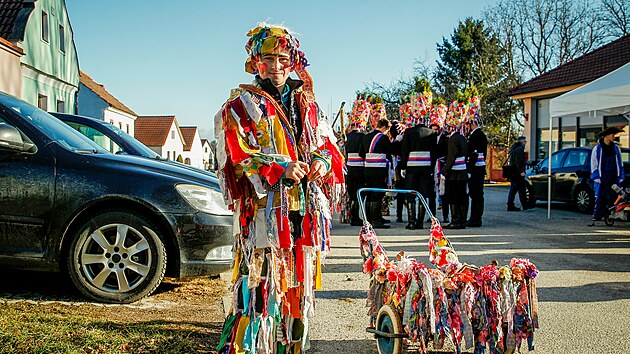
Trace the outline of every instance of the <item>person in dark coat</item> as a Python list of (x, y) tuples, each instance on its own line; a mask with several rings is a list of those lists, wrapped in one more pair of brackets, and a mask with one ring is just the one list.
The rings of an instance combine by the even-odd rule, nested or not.
[[(435, 198), (434, 179), (433, 175), (435, 168), (437, 141), (437, 133), (422, 122), (406, 130), (402, 140), (401, 167), (402, 175), (405, 177), (407, 189), (418, 191), (428, 203), (433, 215), (435, 215)], [(410, 195), (408, 201), (408, 223), (405, 229), (422, 229), (425, 215), (425, 209), (422, 204), (417, 206), (417, 216), (416, 213), (416, 196)]]
[(466, 219), (468, 211), (468, 195), (466, 189), (468, 176), (466, 169), (467, 142), (465, 137), (461, 134), (459, 125), (452, 125), (447, 127), (450, 132), (447, 147), (447, 155), (443, 172), (446, 178), (446, 196), (451, 208), (451, 223), (443, 227), (446, 229), (462, 229), (466, 228)]
[(511, 183), (507, 203), (507, 211), (519, 211), (522, 209), (515, 206), (514, 201), (517, 192), (518, 192), (521, 205), (524, 211), (529, 208), (526, 195), (525, 173), (526, 167), (526, 161), (524, 149), (527, 140), (525, 136), (520, 136), (517, 141), (514, 143), (509, 152), (509, 164), (512, 168), (512, 176), (510, 180)]
[[(407, 189), (404, 177), (401, 174), (401, 167), (400, 163), (401, 159), (402, 146), (401, 142), (406, 128), (399, 120), (391, 120), (392, 125), (389, 131), (392, 144), (392, 160), (394, 167), (394, 187), (397, 189)], [(405, 194), (398, 194), (396, 197), (396, 222), (403, 222), (402, 217), (403, 210), (406, 204)]]
[(346, 185), (346, 189), (350, 202), (351, 221), (350, 222), (351, 226), (362, 226), (363, 224), (359, 215), (359, 203), (357, 195), (357, 191), (364, 186), (364, 158), (360, 157), (360, 152), (364, 137), (363, 128), (359, 122), (351, 122), (348, 128), (350, 131), (346, 134), (345, 147), (346, 158), (347, 176), (345, 181)]
[(482, 218), (484, 210), (484, 183), (486, 171), (485, 157), (487, 153), (487, 147), (488, 141), (486, 135), (480, 128), (481, 123), (480, 118), (474, 118), (467, 122), (471, 131), (468, 137), (467, 169), (470, 176), (468, 182), (468, 186), (470, 197), (470, 217), (466, 225), (469, 227), (482, 227)]
[[(377, 123), (375, 129), (363, 137), (360, 155), (365, 161), (365, 167), (364, 171), (366, 188), (386, 188), (389, 171), (389, 165), (391, 162), (391, 154), (392, 148), (388, 133), (391, 124), (388, 119), (380, 119)], [(367, 194), (367, 202), (366, 211), (368, 220), (374, 228), (389, 228), (389, 226), (383, 222), (382, 211), (382, 201), (385, 194), (371, 192)]]
[[(448, 146), (448, 133), (438, 125), (433, 125), (432, 128), (438, 132), (436, 154), (436, 178), (435, 176), (436, 189), (439, 190), (440, 188), (440, 181), (443, 177), (443, 170), (445, 163), (447, 154)], [(450, 207), (448, 201), (443, 192), (441, 192), (440, 196), (443, 220), (443, 223), (446, 224), (450, 223)]]
[(616, 134), (624, 131), (615, 127), (610, 127), (600, 133), (600, 138), (598, 143), (593, 149), (591, 156), (591, 178), (594, 182), (595, 198), (595, 205), (593, 217), (593, 222), (597, 221), (601, 221), (607, 209), (613, 201), (614, 194), (611, 189), (613, 185), (621, 186), (625, 176), (623, 164), (619, 147), (615, 144), (614, 140)]

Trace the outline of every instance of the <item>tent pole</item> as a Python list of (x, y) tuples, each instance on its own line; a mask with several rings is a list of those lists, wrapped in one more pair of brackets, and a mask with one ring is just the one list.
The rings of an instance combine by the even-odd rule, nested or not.
[(549, 137), (548, 170), (548, 197), (547, 216), (549, 220), (551, 217), (551, 207), (552, 173), (552, 153), (553, 131), (553, 118), (550, 113), (549, 124), (549, 131), (550, 135)]

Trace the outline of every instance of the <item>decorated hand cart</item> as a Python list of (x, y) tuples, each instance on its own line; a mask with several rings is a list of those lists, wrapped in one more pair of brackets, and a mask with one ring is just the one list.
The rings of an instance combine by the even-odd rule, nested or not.
[[(451, 342), (455, 352), (461, 353), (463, 349), (474, 353), (509, 354), (520, 348), (522, 342), (526, 340), (529, 350), (533, 350), (533, 329), (538, 328), (536, 278), (538, 270), (529, 260), (513, 258), (509, 265), (500, 266), (496, 261), (482, 267), (461, 263), (451, 243), (444, 235), (438, 219), (432, 215), (424, 198), (417, 191), (365, 188), (358, 191), (360, 210), (364, 223), (360, 233), (360, 248), (364, 263), (362, 272), (371, 275), (367, 303), (370, 326), (366, 329), (375, 336), (380, 354), (396, 354), (408, 349), (427, 354), (431, 340), (435, 349), (443, 348), (446, 340)], [(368, 192), (408, 193), (415, 195), (425, 207), (432, 223), (428, 244), (430, 268), (401, 252), (393, 259), (389, 259), (370, 224), (366, 220), (364, 200), (361, 195)]]

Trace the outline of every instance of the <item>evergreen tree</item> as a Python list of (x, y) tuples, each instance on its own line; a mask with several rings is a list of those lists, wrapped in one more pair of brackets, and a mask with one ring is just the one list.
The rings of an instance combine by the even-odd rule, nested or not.
[(512, 69), (508, 54), (498, 37), (485, 27), (483, 21), (467, 18), (457, 26), (449, 39), (443, 38), (442, 43), (437, 45), (439, 57), (435, 74), (435, 91), (448, 101), (453, 100), (458, 91), (463, 91), (466, 87), (475, 86), (478, 90), (481, 101), (481, 112), (484, 123), (483, 128), (487, 135), (490, 143), (495, 146), (507, 145), (511, 134), (513, 139), (515, 133), (512, 127), (512, 121), (519, 109), (518, 103), (509, 98), (508, 89), (515, 86), (520, 82)]

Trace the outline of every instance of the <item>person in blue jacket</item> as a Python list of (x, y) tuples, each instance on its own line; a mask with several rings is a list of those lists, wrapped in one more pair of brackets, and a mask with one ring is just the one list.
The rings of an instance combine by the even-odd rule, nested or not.
[(624, 131), (616, 127), (609, 127), (600, 133), (599, 143), (595, 146), (591, 155), (591, 178), (594, 182), (595, 202), (593, 221), (601, 221), (614, 195), (611, 187), (616, 184), (620, 187), (624, 177), (624, 170), (619, 147), (614, 143), (615, 135)]

